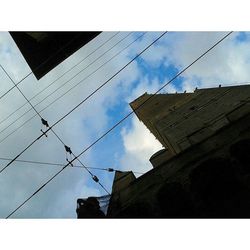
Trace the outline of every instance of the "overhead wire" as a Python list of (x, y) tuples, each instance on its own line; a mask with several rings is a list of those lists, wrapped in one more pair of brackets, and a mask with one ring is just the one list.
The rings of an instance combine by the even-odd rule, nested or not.
[[(0, 170), (0, 174), (1, 173), (8, 167), (18, 158), (29, 148), (37, 141), (42, 137), (50, 130), (57, 136), (55, 132), (51, 129), (63, 119), (71, 113), (78, 107), (83, 103), (95, 93), (104, 86), (112, 79), (118, 74), (125, 68), (129, 65), (137, 58), (143, 53), (157, 41), (164, 35), (168, 32), (165, 32), (156, 39), (149, 45), (143, 50), (138, 54), (124, 66), (118, 71), (117, 71), (115, 75), (114, 75), (110, 78), (103, 84), (99, 87), (93, 92), (83, 101), (74, 108), (59, 120), (48, 129), (41, 135), (32, 142), (24, 149), (13, 159), (3, 168)], [(91, 175), (94, 180), (108, 193), (109, 193), (106, 189), (99, 181), (100, 180), (96, 181), (93, 177), (94, 177), (90, 171), (86, 168), (85, 168)], [(82, 164), (83, 164), (78, 158), (77, 160)], [(59, 172), (63, 171), (64, 167), (63, 169)], [(76, 158), (75, 154), (74, 157)], [(25, 98), (26, 100), (28, 99), (26, 98)]]
[(102, 84), (92, 92), (78, 104), (72, 109), (63, 116), (49, 128), (44, 132), (46, 133), (52, 129), (50, 128), (52, 128), (62, 121), (64, 119), (73, 112), (85, 102), (102, 88), (116, 76), (128, 66), (134, 61), (149, 48), (155, 43), (168, 32), (164, 32), (139, 53), (135, 56), (127, 63), (120, 69), (114, 74), (109, 78)]
[[(33, 105), (24, 94), (20, 88), (16, 85), (14, 81), (10, 76), (3, 66), (0, 63), (0, 66), (5, 73), (12, 82), (14, 85), (25, 99), (41, 119), (42, 121), (44, 120), (43, 118)], [(80, 162), (86, 171), (90, 174), (94, 181), (96, 181), (104, 190), (106, 192), (109, 194), (109, 193), (105, 187), (104, 187), (96, 176), (92, 174), (92, 172), (88, 169), (86, 167), (80, 160), (79, 158), (78, 161), (79, 162)], [(51, 127), (51, 129), (52, 133), (56, 136), (63, 145), (65, 148), (66, 146), (66, 145), (63, 141)], [(75, 158), (75, 154), (71, 151), (71, 152)], [(46, 133), (45, 134), (46, 136)]]
[(51, 181), (58, 175), (67, 167), (65, 165), (62, 169), (55, 174), (47, 181), (38, 189), (29, 197), (23, 202), (15, 209), (5, 218), (7, 219), (11, 216), (17, 211), (27, 202), (34, 196), (42, 189)]
[[(77, 160), (83, 167), (91, 176), (94, 181), (98, 183), (106, 193), (110, 194), (109, 192), (99, 180), (82, 162), (80, 159), (77, 159)], [(67, 147), (65, 143), (63, 141), (53, 129), (51, 128), (52, 133), (56, 136), (58, 140), (62, 143), (64, 147)], [(73, 153), (70, 148), (71, 154), (75, 157), (76, 157), (74, 153)]]
[[(126, 64), (119, 70), (101, 85), (87, 97), (70, 111), (55, 123), (46, 130), (43, 134), (38, 137), (25, 148), (15, 157), (3, 168), (0, 170), (0, 174), (1, 173), (8, 167), (18, 158), (29, 148), (38, 140), (42, 137), (50, 130), (56, 125), (60, 122), (66, 117), (70, 114), (83, 103), (93, 95), (110, 81), (123, 70), (135, 60), (143, 53), (148, 49), (162, 37), (168, 32), (164, 32), (157, 38), (147, 46), (138, 54), (134, 57)], [(51, 181), (67, 167), (63, 167), (60, 171), (53, 176), (38, 190), (31, 196), (33, 196), (38, 192)], [(31, 197), (29, 198), (17, 208), (17, 210), (13, 211), (7, 218), (10, 216), (21, 207), (28, 201)], [(68, 166), (73, 163), (72, 162), (72, 161), (65, 165)], [(76, 155), (75, 158), (73, 159), (76, 159)]]
[[(27, 146), (18, 154), (5, 166), (0, 170), (0, 174), (7, 168), (17, 159), (27, 150), (37, 141), (45, 135), (50, 130), (65, 118), (71, 113), (88, 99), (95, 93), (104, 86), (112, 79), (114, 78), (114, 76), (118, 74), (132, 62), (147, 49), (155, 43), (159, 38), (153, 41), (153, 42), (137, 55), (133, 58), (124, 66), (111, 77), (103, 84), (100, 86), (93, 92), (89, 95), (81, 102), (75, 107), (62, 117), (55, 123), (47, 129), (44, 133), (39, 136), (34, 140)], [(159, 36), (162, 37), (163, 35)], [(165, 31), (164, 35), (166, 33)]]
[[(31, 98), (29, 99), (30, 101), (37, 97), (38, 96), (50, 87), (64, 76), (71, 71), (76, 67), (79, 65), (92, 55), (98, 50), (105, 45), (116, 36), (121, 32), (116, 32), (115, 34), (110, 37), (103, 43), (95, 49), (82, 59), (76, 63), (76, 64), (71, 67), (61, 75), (50, 83), (43, 89), (36, 94)], [(0, 124), (4, 123), (7, 120), (14, 114), (26, 105), (29, 102), (25, 102), (24, 104), (19, 107), (2, 120), (1, 119)], [(68, 81), (72, 80), (72, 78), (68, 80)], [(37, 103), (35, 106), (38, 105)], [(11, 124), (7, 125), (10, 126)], [(29, 112), (31, 110), (30, 108)], [(1, 130), (0, 134), (2, 132)], [(24, 115), (27, 113), (23, 114)], [(116, 46), (115, 44), (114, 46)], [(19, 118), (21, 118), (20, 116)]]
[[(29, 148), (37, 141), (42, 137), (50, 130), (52, 130), (53, 134), (55, 134), (57, 138), (58, 136), (52, 129), (52, 128), (67, 116), (71, 113), (84, 102), (83, 100), (81, 103), (77, 105), (77, 107), (73, 108), (69, 113), (64, 116), (54, 124), (47, 129), (43, 134), (38, 137), (25, 148), (13, 159), (3, 168), (0, 170), (0, 174), (1, 173), (8, 167), (18, 158)], [(94, 93), (109, 82), (116, 75), (120, 72), (139, 56), (141, 54), (158, 40), (163, 36), (163, 34), (168, 33), (166, 32), (165, 32), (150, 45), (150, 46), (148, 46), (142, 51), (137, 55), (128, 63), (114, 75), (108, 80), (100, 87), (96, 90), (95, 91)], [(25, 96), (20, 89), (21, 88), (18, 88), (19, 92), (23, 95), (27, 102), (29, 102), (31, 106), (40, 117), (41, 118), (42, 118), (38, 111), (35, 108), (31, 103)], [(2, 66), (1, 66), (5, 72), (12, 81), (15, 86), (16, 86), (15, 82), (11, 79), (9, 75)], [(98, 180), (98, 184), (102, 186), (103, 189), (107, 192), (108, 192)], [(93, 95), (93, 91), (86, 99), (85, 97), (85, 101), (89, 98)], [(89, 173), (93, 177), (94, 177), (92, 173), (86, 168), (85, 168)], [(82, 164), (83, 164), (79, 159), (77, 160)], [(65, 147), (65, 144), (60, 140), (63, 144)], [(76, 157), (75, 154), (74, 157)]]
[(88, 150), (98, 142), (102, 139), (113, 130), (129, 117), (133, 114), (134, 114), (136, 110), (137, 110), (147, 102), (151, 99), (169, 84), (173, 81), (189, 68), (204, 56), (209, 52), (215, 47), (219, 44), (231, 34), (233, 33), (232, 31), (228, 33), (211, 47), (207, 50), (201, 55), (197, 58), (191, 63), (177, 74), (166, 83), (153, 94), (149, 96), (146, 100), (139, 105), (120, 120), (109, 129), (101, 136), (92, 143), (81, 152), (78, 156), (78, 157)]
[[(21, 83), (40, 68), (42, 66), (50, 60), (56, 55), (63, 50), (68, 46), (80, 36), (80, 34), (78, 35), (72, 39), (59, 49), (53, 53), (45, 60), (32, 71), (29, 73), (24, 77), (15, 84), (18, 85)], [(10, 88), (10, 89), (0, 96), (0, 100), (1, 99), (9, 93), (16, 87), (14, 86)]]
[[(73, 86), (64, 93), (58, 97), (57, 98), (42, 109), (39, 112), (41, 113), (57, 101), (67, 94), (76, 87), (84, 81), (94, 74), (108, 63), (116, 57), (139, 39), (147, 33), (145, 32), (143, 33), (131, 42), (119, 51), (109, 59), (106, 61), (96, 69), (89, 74), (78, 82), (78, 83)], [(0, 144), (1, 143), (6, 140), (6, 139), (17, 131), (34, 118), (37, 115), (34, 115), (24, 122), (18, 127), (3, 138), (0, 140)], [(47, 97), (51, 96), (54, 93), (52, 92)], [(0, 131), (0, 132), (1, 133), (4, 130)]]
[[(99, 59), (104, 55), (107, 53), (120, 43), (129, 36), (132, 32), (130, 32), (130, 33), (114, 44), (114, 45), (99, 56), (93, 61), (85, 67), (75, 74), (70, 78), (62, 84), (51, 93), (44, 98), (39, 102), (34, 105), (34, 106), (38, 106), (39, 104), (43, 102), (49, 97), (68, 83), (85, 70), (92, 65)], [(116, 35), (119, 33), (120, 32), (118, 32), (89, 54), (78, 62), (78, 63), (73, 66), (65, 72), (59, 77), (53, 81), (47, 86), (31, 98), (29, 99), (30, 101), (34, 99), (34, 98), (38, 96), (50, 87), (65, 75), (77, 66), (84, 61), (95, 52), (102, 47)], [(0, 131), (0, 134), (6, 130), (8, 128), (15, 123), (30, 111), (33, 109), (31, 108), (25, 112), (15, 120), (11, 123), (4, 129)], [(13, 112), (6, 117), (5, 119), (0, 122), (0, 124), (4, 122), (15, 113), (27, 104), (29, 102), (27, 102), (25, 103)]]
[[(41, 161), (23, 160), (18, 160), (17, 158), (16, 162), (32, 164), (40, 165), (57, 166), (63, 166), (66, 164), (62, 163), (58, 163), (48, 162)], [(121, 171), (121, 170), (113, 168), (105, 168), (91, 167), (87, 166), (86, 168), (96, 170), (111, 172), (117, 171)], [(0, 160), (6, 161), (10, 161), (12, 160), (11, 158), (1, 157), (0, 156)], [(123, 170), (126, 171), (131, 171), (136, 174), (144, 174), (146, 173), (140, 172), (139, 172), (131, 170)], [(75, 163), (73, 168), (85, 168), (81, 165), (75, 165)]]
[(230, 35), (234, 32), (232, 31), (231, 31), (224, 36), (212, 46), (207, 50), (203, 53), (191, 63), (183, 69), (172, 78), (155, 92), (154, 94), (149, 97), (140, 105), (122, 119), (113, 126), (106, 132), (89, 146), (86, 148), (79, 154), (73, 159), (69, 162), (58, 172), (52, 177), (44, 184), (30, 196), (17, 208), (6, 217), (7, 218), (8, 218), (12, 215), (18, 210), (27, 202), (33, 197), (51, 181), (59, 174), (68, 166), (90, 148), (90, 146), (95, 144), (103, 138), (126, 119), (131, 115), (137, 110), (143, 106), (147, 102), (150, 100), (158, 93), (169, 84), (173, 81), (184, 72), (199, 60), (203, 57), (215, 47), (228, 37)]
[[(93, 61), (85, 67), (75, 74), (70, 78), (62, 84), (52, 92), (45, 97), (40, 101), (33, 106), (35, 107), (37, 106), (46, 100), (49, 97), (63, 87), (81, 73), (92, 65), (97, 61), (104, 55), (107, 53), (120, 43), (129, 36), (132, 32), (130, 32), (130, 33), (114, 44), (114, 45), (99, 56)], [(40, 94), (50, 87), (68, 72), (74, 68), (86, 59), (91, 55), (98, 49), (102, 47), (103, 45), (107, 43), (107, 40), (106, 42), (93, 51), (86, 57), (80, 61), (75, 65), (68, 70), (58, 78), (30, 99), (28, 100), (30, 101), (32, 100)], [(31, 108), (23, 113), (23, 114), (9, 124), (3, 129), (0, 132), (0, 134), (4, 132), (7, 129), (14, 124), (20, 119), (32, 110), (34, 108)], [(28, 102), (26, 102), (26, 103), (13, 112), (3, 120), (0, 123), (0, 124), (5, 121), (13, 114), (16, 112), (21, 108), (25, 106)], [(40, 111), (41, 112), (44, 110)]]

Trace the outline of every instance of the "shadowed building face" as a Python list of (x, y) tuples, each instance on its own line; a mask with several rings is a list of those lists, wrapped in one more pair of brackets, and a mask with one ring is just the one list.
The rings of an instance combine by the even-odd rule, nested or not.
[(96, 197), (89, 197), (86, 199), (78, 199), (77, 202), (77, 210), (76, 210), (78, 219), (79, 218), (104, 218), (105, 216), (105, 215), (100, 209), (99, 201), (98, 201)]
[(63, 61), (83, 46), (100, 34), (102, 32), (10, 32), (10, 34), (14, 40), (34, 74), (38, 80), (41, 78)]
[(193, 193), (196, 200), (201, 200), (204, 209), (203, 214), (205, 217), (228, 218), (238, 218), (245, 217), (249, 218), (250, 214), (250, 208), (249, 189), (239, 180), (238, 175), (238, 169), (233, 167), (229, 159), (217, 158), (212, 158), (202, 163), (193, 170), (190, 175), (191, 185), (191, 189)]

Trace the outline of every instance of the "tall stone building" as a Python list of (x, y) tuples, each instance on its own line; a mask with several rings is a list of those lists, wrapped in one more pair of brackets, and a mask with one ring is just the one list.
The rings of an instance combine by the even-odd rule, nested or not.
[[(152, 95), (146, 93), (134, 101), (130, 104), (138, 117), (162, 144), (166, 148), (174, 155), (177, 154), (209, 137), (225, 126), (239, 118), (246, 115), (249, 111), (250, 86), (246, 86), (224, 87), (204, 89), (195, 90), (195, 93), (171, 94), (160, 94), (153, 97), (147, 102), (144, 101)], [(136, 109), (142, 102), (146, 102), (142, 107), (137, 110)]]
[[(153, 96), (146, 93), (135, 100), (130, 105), (138, 117), (162, 144), (166, 148), (157, 152), (149, 159), (154, 168), (145, 174), (136, 179), (132, 172), (116, 173), (107, 216), (117, 218), (121, 217), (130, 218), (250, 218), (250, 85), (241, 86), (210, 88), (197, 90), (193, 93), (160, 94)], [(145, 101), (150, 97), (149, 101)]]

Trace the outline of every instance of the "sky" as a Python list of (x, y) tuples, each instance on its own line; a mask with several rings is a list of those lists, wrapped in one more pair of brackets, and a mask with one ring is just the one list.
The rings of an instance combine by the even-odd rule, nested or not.
[[(70, 148), (77, 155), (132, 110), (128, 104), (145, 92), (153, 93), (225, 35), (228, 32), (168, 32), (158, 41), (94, 95), (57, 125), (53, 129)], [(108, 32), (104, 32), (79, 50), (38, 81), (33, 74), (18, 85), (28, 99), (45, 89), (42, 93), (30, 100), (38, 111), (51, 125), (73, 108), (120, 69), (163, 32)], [(246, 84), (250, 81), (250, 33), (240, 32), (235, 32), (164, 89), (162, 93), (191, 92), (197, 87), (201, 88)], [(144, 173), (152, 169), (148, 158), (163, 147), (137, 118), (134, 114), (79, 158), (87, 167), (107, 168), (111, 167), (123, 171), (134, 171)], [(12, 218), (76, 218), (76, 199), (91, 196), (99, 196), (107, 194), (90, 177), (85, 169), (68, 167), (50, 183), (13, 215)], [(41, 121), (16, 88), (0, 99), (0, 157), (13, 158), (23, 150), (27, 145), (41, 134)], [(0, 174), (0, 218), (4, 218), (10, 213), (52, 176), (62, 168), (58, 166), (33, 164), (15, 162)], [(8, 32), (0, 32), (0, 63), (11, 76), (13, 80), (17, 83), (31, 71)], [(67, 164), (64, 147), (50, 131), (47, 137), (43, 137), (22, 155), (19, 159)], [(105, 187), (111, 192), (114, 173), (90, 169)], [(0, 76), (1, 83), (0, 96), (14, 85), (1, 69)], [(86, 56), (110, 38), (110, 40), (88, 57)], [(0, 170), (9, 162), (0, 160)], [(82, 62), (69, 71), (71, 67), (81, 61)], [(29, 110), (28, 114), (22, 115)]]

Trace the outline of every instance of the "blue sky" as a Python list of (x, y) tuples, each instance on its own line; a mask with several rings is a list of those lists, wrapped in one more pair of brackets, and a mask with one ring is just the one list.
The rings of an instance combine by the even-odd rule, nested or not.
[[(187, 65), (226, 34), (226, 32), (169, 32), (160, 40), (129, 66), (83, 105), (55, 127), (55, 131), (73, 151), (77, 155), (86, 147), (130, 111), (129, 102), (146, 92), (153, 93), (169, 80), (179, 71)], [(187, 91), (191, 92), (197, 87), (214, 87), (220, 85), (232, 85), (250, 81), (249, 65), (250, 61), (250, 50), (249, 33), (234, 33), (210, 53), (167, 87), (164, 91), (171, 93)], [(138, 119), (133, 115), (101, 141), (79, 158), (87, 165), (85, 166), (104, 168), (111, 167), (122, 170), (131, 170), (139, 172), (146, 172), (152, 168), (148, 160), (152, 154), (161, 148), (160, 144)], [(89, 177), (85, 170), (77, 168), (68, 168), (13, 216), (15, 218), (75, 218), (76, 198), (106, 194)], [(43, 166), (16, 162), (0, 175), (0, 185), (4, 188), (0, 189), (0, 217), (5, 217), (49, 178), (61, 168), (53, 166)], [(41, 113), (51, 124), (55, 122), (106, 80), (162, 33), (160, 32), (148, 32), (138, 41), (133, 44), (103, 67)], [(30, 98), (48, 85), (114, 34), (113, 32), (104, 32), (53, 70), (39, 81), (32, 75), (19, 85), (26, 96)], [(31, 71), (7, 32), (0, 32), (0, 61), (16, 82)], [(0, 157), (12, 158), (40, 134), (40, 120), (37, 116), (30, 121), (15, 133), (0, 143)], [(43, 138), (22, 155), (19, 159), (66, 163), (64, 149), (51, 132), (47, 138)], [(100, 66), (103, 63), (125, 47), (142, 33), (134, 32), (122, 42), (99, 60), (77, 76), (44, 102), (36, 106), (39, 111)], [(103, 47), (56, 82), (39, 97), (32, 100), (33, 106), (65, 82), (128, 34), (128, 32), (120, 32)], [(2, 119), (26, 102), (16, 89), (0, 100)], [(111, 190), (113, 173), (93, 170), (104, 186)], [(34, 110), (30, 112), (0, 134), (0, 141), (34, 114)], [(27, 103), (24, 107), (0, 125), (0, 131), (30, 108)], [(1, 70), (0, 75), (1, 84), (0, 94), (4, 93), (13, 85)], [(7, 163), (0, 160), (1, 168)]]

